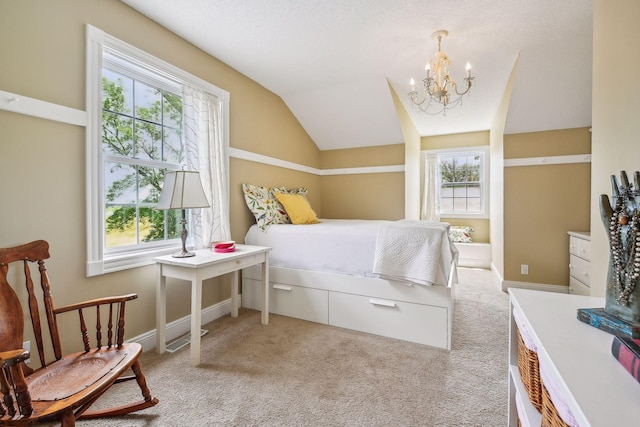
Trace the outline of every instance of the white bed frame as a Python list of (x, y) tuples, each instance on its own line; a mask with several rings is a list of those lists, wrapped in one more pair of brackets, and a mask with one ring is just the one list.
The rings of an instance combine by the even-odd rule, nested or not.
[[(406, 285), (382, 279), (278, 267), (269, 267), (270, 312), (282, 315), (423, 344), (451, 350), (454, 302), (456, 258), (451, 263), (448, 286)], [(253, 267), (242, 270), (242, 306), (259, 310), (262, 304), (261, 269)]]

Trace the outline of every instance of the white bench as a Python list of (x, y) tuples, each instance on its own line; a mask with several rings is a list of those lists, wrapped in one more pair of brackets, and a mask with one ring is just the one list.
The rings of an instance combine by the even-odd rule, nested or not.
[(460, 243), (456, 242), (455, 245), (459, 251), (458, 266), (462, 267), (483, 268), (487, 269), (491, 268), (492, 255), (491, 250), (491, 245), (488, 243)]

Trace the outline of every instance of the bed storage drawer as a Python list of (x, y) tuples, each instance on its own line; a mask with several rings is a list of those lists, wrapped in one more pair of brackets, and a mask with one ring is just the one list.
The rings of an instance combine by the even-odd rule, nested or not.
[[(274, 282), (270, 282), (269, 287), (269, 311), (272, 313), (287, 316), (324, 324), (328, 324), (328, 293), (327, 291), (285, 284), (281, 284)], [(260, 310), (262, 306), (261, 298), (262, 294), (262, 284), (260, 280), (245, 278), (243, 281), (242, 304), (245, 307)]]
[(446, 329), (434, 325), (446, 325), (448, 316), (446, 308), (357, 295), (334, 292), (329, 292), (329, 324), (336, 326), (389, 337), (440, 347), (446, 348), (448, 339)]
[(328, 324), (328, 292), (323, 290), (308, 288), (292, 285), (286, 285), (270, 282), (270, 310), (272, 313), (325, 324)]

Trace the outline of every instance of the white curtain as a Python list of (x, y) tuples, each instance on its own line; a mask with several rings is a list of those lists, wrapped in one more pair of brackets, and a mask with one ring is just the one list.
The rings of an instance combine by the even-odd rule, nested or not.
[(217, 97), (204, 91), (183, 85), (183, 127), (186, 152), (187, 166), (189, 170), (199, 171), (204, 190), (211, 206), (207, 208), (190, 210), (190, 218), (191, 230), (189, 234), (195, 248), (202, 248), (209, 247), (212, 241), (231, 239), (229, 216), (229, 191), (228, 148), (224, 143), (222, 125), (220, 118), (220, 102)]
[(437, 154), (426, 154), (424, 161), (424, 187), (421, 214), (421, 219), (429, 221), (440, 221), (440, 217), (438, 213), (437, 205), (438, 201), (437, 191), (438, 181), (438, 158)]

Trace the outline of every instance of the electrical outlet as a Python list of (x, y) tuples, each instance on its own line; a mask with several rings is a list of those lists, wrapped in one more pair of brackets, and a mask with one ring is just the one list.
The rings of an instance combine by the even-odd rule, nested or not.
[(526, 264), (522, 264), (521, 267), (521, 274), (524, 275), (528, 275), (528, 265)]
[[(23, 344), (22, 348), (30, 352), (30, 341), (27, 341), (23, 342)], [(25, 363), (29, 363), (30, 362), (30, 358), (26, 360), (25, 359)]]

